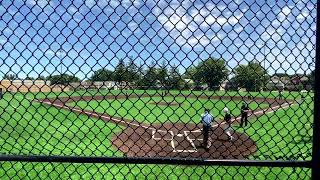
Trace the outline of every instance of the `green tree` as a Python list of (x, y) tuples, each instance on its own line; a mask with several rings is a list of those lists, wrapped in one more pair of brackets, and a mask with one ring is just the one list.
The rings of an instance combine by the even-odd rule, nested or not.
[(157, 85), (158, 83), (158, 79), (157, 81), (158, 75), (158, 74), (156, 66), (154, 62), (153, 62), (150, 67), (146, 70), (143, 79), (142, 77), (142, 82), (140, 84), (141, 86), (145, 86), (144, 88), (146, 89), (151, 88)]
[(179, 72), (178, 67), (174, 65), (175, 66), (170, 67), (169, 74), (168, 83), (170, 87), (170, 89), (179, 89), (183, 86), (183, 82), (184, 84), (182, 77), (181, 79), (181, 74)]
[(113, 72), (110, 70), (103, 68), (101, 69), (100, 69), (94, 72), (93, 74), (90, 78), (89, 77), (90, 81), (94, 82), (95, 81), (112, 81), (113, 79)]
[(38, 80), (46, 80), (46, 77), (42, 75), (40, 75), (35, 79)]
[(134, 63), (134, 59), (131, 57), (129, 57), (130, 60), (126, 69), (127, 69), (127, 80), (125, 81), (131, 82), (137, 84), (137, 83), (140, 79), (141, 77), (141, 73), (140, 75), (139, 69), (135, 62)]
[(12, 74), (8, 73), (9, 74), (5, 74), (3, 77), (3, 79), (12, 80), (18, 79), (18, 76), (16, 74)]
[(27, 76), (25, 79), (26, 80), (35, 80), (35, 78), (28, 75)]
[(308, 79), (309, 77), (309, 82), (313, 89), (315, 89), (315, 70), (314, 70), (309, 74)]
[(201, 78), (200, 71), (199, 72), (197, 66), (190, 66), (186, 71), (186, 72), (184, 76), (184, 78), (189, 79), (190, 79), (194, 82), (195, 88), (195, 89), (199, 89), (201, 84), (201, 80), (202, 82)]
[(161, 86), (165, 87), (169, 85), (168, 82), (168, 78), (169, 74), (168, 76), (167, 63), (164, 61), (163, 60), (159, 68), (156, 69), (156, 81), (157, 79), (159, 83), (160, 81)]
[(225, 60), (223, 59), (209, 58), (208, 59), (198, 64), (200, 65), (196, 66), (196, 70), (194, 73), (195, 82), (199, 82), (199, 81), (207, 84), (210, 90), (211, 89), (218, 89), (222, 81), (226, 79), (228, 75), (228, 71), (229, 72), (225, 64)]
[(124, 59), (120, 59), (118, 64), (115, 69), (114, 74), (114, 80), (119, 83), (127, 80), (128, 79), (128, 75), (126, 65)]
[(65, 74), (62, 74), (58, 75), (53, 75), (48, 77), (47, 80), (51, 81), (51, 84), (54, 84), (67, 85), (73, 82), (79, 82), (80, 80), (79, 78), (73, 75)]
[(264, 86), (266, 85), (269, 79), (269, 77), (266, 70), (260, 65), (260, 63), (253, 61), (252, 61), (247, 64), (249, 65), (238, 65), (235, 69), (235, 81), (240, 87), (245, 88), (246, 88), (247, 91), (255, 91), (259, 90)]

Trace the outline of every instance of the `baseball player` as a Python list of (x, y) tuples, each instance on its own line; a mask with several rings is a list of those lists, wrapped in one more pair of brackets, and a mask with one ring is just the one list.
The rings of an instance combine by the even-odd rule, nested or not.
[(242, 128), (243, 124), (246, 126), (247, 126), (248, 118), (248, 113), (249, 109), (247, 104), (245, 103), (243, 103), (241, 109), (241, 121), (240, 125)]
[(224, 129), (224, 131), (228, 136), (229, 141), (233, 141), (234, 138), (231, 133), (231, 122), (232, 124), (231, 119), (231, 114), (230, 116), (229, 111), (227, 107), (226, 106), (223, 110), (223, 111), (225, 114), (224, 119), (226, 123), (226, 125)]
[(202, 125), (203, 123), (203, 128), (202, 132), (203, 136), (203, 144), (202, 144), (206, 151), (210, 150), (209, 149), (208, 145), (209, 131), (211, 127), (211, 124), (214, 118), (213, 117), (210, 113), (208, 109), (205, 109), (204, 114), (202, 114), (201, 119)]
[(282, 90), (279, 90), (279, 100), (281, 100), (283, 95), (283, 94)]

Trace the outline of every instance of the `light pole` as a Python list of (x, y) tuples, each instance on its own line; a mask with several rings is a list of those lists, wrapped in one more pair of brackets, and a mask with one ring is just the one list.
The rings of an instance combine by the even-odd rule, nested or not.
[(62, 70), (63, 66), (63, 63), (62, 63), (64, 51), (63, 49), (59, 49), (58, 51), (58, 55), (60, 60), (60, 73), (62, 76), (62, 72), (63, 68)]

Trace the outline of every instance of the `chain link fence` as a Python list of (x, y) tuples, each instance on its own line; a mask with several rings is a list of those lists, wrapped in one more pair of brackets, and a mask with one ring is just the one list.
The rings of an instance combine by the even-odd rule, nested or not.
[(314, 106), (316, 43), (316, 0), (292, 1), (216, 1), (186, 0), (182, 1), (150, 0), (78, 0), (74, 1), (40, 0), (19, 0), (13, 1), (1, 0), (0, 5), (0, 107), (0, 179), (24, 178), (31, 179), (145, 179), (285, 179), (311, 179), (311, 171), (314, 125)]

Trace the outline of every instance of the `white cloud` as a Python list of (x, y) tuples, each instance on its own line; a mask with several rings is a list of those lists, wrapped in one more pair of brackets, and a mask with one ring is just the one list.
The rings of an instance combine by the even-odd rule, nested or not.
[(45, 55), (51, 56), (55, 55), (55, 52), (49, 49), (45, 51)]
[(137, 7), (141, 6), (142, 2), (141, 0), (122, 0), (121, 3), (122, 6), (127, 9), (128, 8), (133, 6)]
[(288, 15), (291, 13), (291, 9), (287, 6), (286, 6), (282, 8), (281, 12), (285, 15), (287, 16)]
[(128, 28), (132, 31), (133, 31), (137, 30), (138, 26), (138, 24), (136, 22), (132, 21), (128, 24)]
[(289, 15), (290, 15), (292, 11), (291, 10), (288, 6), (284, 6), (281, 10), (281, 11), (278, 15), (277, 17), (280, 22), (282, 22), (287, 19)]
[(3, 38), (0, 38), (0, 46), (1, 46), (7, 42), (7, 40)]
[[(155, 8), (153, 11), (153, 14), (158, 16), (158, 20), (165, 30), (169, 32), (171, 37), (178, 39), (177, 43), (180, 45), (184, 45), (186, 41), (192, 46), (196, 45), (200, 45), (204, 46), (213, 41), (217, 41), (220, 39), (214, 37), (218, 34), (213, 33), (209, 34), (204, 33), (215, 23), (221, 27), (226, 25), (229, 26), (237, 24), (244, 15), (243, 13), (249, 9), (245, 9), (240, 11), (234, 12), (226, 11), (226, 9), (222, 15), (221, 11), (227, 7), (223, 4), (215, 5), (211, 2), (209, 2), (201, 6), (193, 6), (193, 4), (189, 2), (189, 5), (186, 0), (181, 3), (176, 1), (168, 5), (167, 3), (164, 7)], [(244, 29), (237, 28), (237, 32)], [(181, 39), (185, 39), (185, 41), (180, 41)]]
[(27, 0), (26, 3), (28, 5), (33, 6), (37, 5), (42, 8), (44, 8), (48, 5), (50, 4), (51, 6), (53, 5), (52, 2), (53, 4), (52, 0)]
[(71, 15), (78, 11), (78, 9), (72, 5), (71, 7), (70, 5), (67, 9), (68, 13), (72, 14)]
[(90, 8), (91, 8), (96, 5), (97, 2), (94, 0), (86, 0), (85, 3), (86, 6)]
[(36, 5), (36, 1), (34, 0), (27, 0), (26, 3), (28, 5), (32, 6)]

